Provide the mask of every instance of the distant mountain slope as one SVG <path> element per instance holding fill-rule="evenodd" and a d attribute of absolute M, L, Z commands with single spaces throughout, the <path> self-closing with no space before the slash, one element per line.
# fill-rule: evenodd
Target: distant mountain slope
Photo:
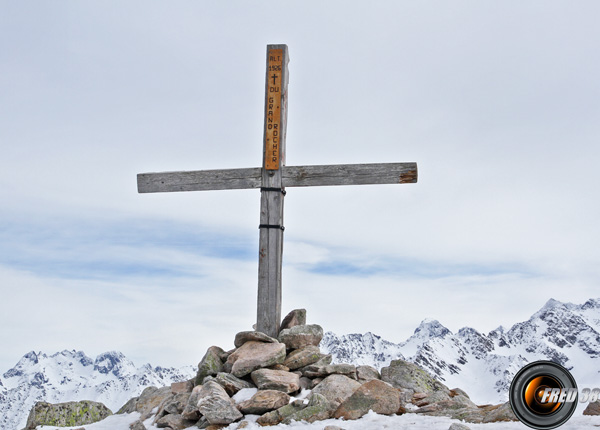
<path fill-rule="evenodd" d="M 100 355 L 93 360 L 82 352 L 73 350 L 60 352 L 49 356 L 43 353 L 31 352 L 22 357 L 15 367 L 3 374 L 0 380 L 0 430 L 18 430 L 23 428 L 31 407 L 38 401 L 42 400 L 54 403 L 75 400 L 92 400 L 102 402 L 115 413 L 129 398 L 139 395 L 146 386 L 165 386 L 174 381 L 189 379 L 194 373 L 193 367 L 178 369 L 157 367 L 153 368 L 148 364 L 138 368 L 120 352 L 107 352 Z"/>
<path fill-rule="evenodd" d="M 515 373 L 527 363 L 539 360 L 550 360 L 561 364 L 571 370 L 576 380 L 589 386 L 598 386 L 600 382 L 598 359 L 600 355 L 600 299 L 591 299 L 581 305 L 564 303 L 551 299 L 527 321 L 518 323 L 507 330 L 500 327 L 485 335 L 470 327 L 462 328 L 455 334 L 435 320 L 424 320 L 409 339 L 400 343 L 392 343 L 370 333 L 338 336 L 330 332 L 326 333 L 321 344 L 322 350 L 332 353 L 336 362 L 351 362 L 372 365 L 379 368 L 388 365 L 392 359 L 403 358 L 421 365 L 452 388 L 461 387 L 478 403 L 496 403 L 506 401 L 510 384 Z"/>
<path fill-rule="evenodd" d="M 379 368 L 388 365 L 392 359 L 402 358 L 419 364 L 451 388 L 459 387 L 465 390 L 476 403 L 499 403 L 507 400 L 508 387 L 515 373 L 528 362 L 539 360 L 551 360 L 559 363 L 571 370 L 580 386 L 600 387 L 600 299 L 591 299 L 581 305 L 560 302 L 551 299 L 526 321 L 515 324 L 508 330 L 500 327 L 484 335 L 473 328 L 465 327 L 453 333 L 436 320 L 426 319 L 415 330 L 414 334 L 403 342 L 393 343 L 371 333 L 340 336 L 327 331 L 321 343 L 321 349 L 332 354 L 336 362 L 367 364 Z M 0 430 L 17 430 L 23 428 L 30 409 L 36 401 L 59 402 L 84 399 L 102 402 L 115 412 L 130 398 L 139 395 L 146 386 L 166 386 L 172 382 L 191 378 L 196 370 L 191 366 L 180 369 L 152 367 L 148 364 L 138 368 L 120 352 L 106 352 L 93 360 L 80 351 L 65 351 L 52 355 L 29 352 L 15 366 L 0 377 Z"/>

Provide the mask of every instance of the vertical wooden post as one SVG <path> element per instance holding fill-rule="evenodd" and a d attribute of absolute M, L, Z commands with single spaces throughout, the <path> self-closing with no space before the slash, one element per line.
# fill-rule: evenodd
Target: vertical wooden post
<path fill-rule="evenodd" d="M 264 128 L 260 223 L 257 316 L 257 330 L 275 338 L 278 336 L 281 318 L 281 285 L 283 238 L 283 216 L 284 190 L 282 186 L 282 168 L 285 164 L 285 145 L 287 120 L 288 52 L 287 45 L 267 45 L 267 54 L 265 97 L 265 121 Z"/>

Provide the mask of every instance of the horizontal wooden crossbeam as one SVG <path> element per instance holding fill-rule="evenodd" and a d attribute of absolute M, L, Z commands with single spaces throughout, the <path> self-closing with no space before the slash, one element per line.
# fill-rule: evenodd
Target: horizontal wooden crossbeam
<path fill-rule="evenodd" d="M 417 163 L 387 163 L 299 166 L 282 166 L 282 187 L 288 187 L 350 185 L 417 183 Z M 240 189 L 261 188 L 261 168 L 242 169 L 188 171 L 138 174 L 138 193 L 144 193 Z"/>
<path fill-rule="evenodd" d="M 188 171 L 153 173 L 143 173 L 137 175 L 138 189 L 138 193 L 174 192 L 181 191 L 197 191 L 238 189 L 261 188 L 261 168 L 246 168 L 244 169 L 208 170 L 196 171 Z"/>
<path fill-rule="evenodd" d="M 283 166 L 282 179 L 283 187 L 323 186 L 344 185 L 389 184 L 417 183 L 417 163 L 378 163 L 376 164 L 355 164 L 333 165 L 299 166 Z"/>

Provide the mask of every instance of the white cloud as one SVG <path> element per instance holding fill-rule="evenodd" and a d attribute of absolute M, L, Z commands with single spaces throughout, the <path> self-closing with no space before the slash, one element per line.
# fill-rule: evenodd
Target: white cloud
<path fill-rule="evenodd" d="M 594 197 L 599 179 L 598 106 L 600 63 L 596 55 L 598 3 L 587 1 L 575 6 L 553 1 L 513 4 L 379 2 L 368 7 L 358 2 L 281 4 L 281 18 L 264 23 L 271 9 L 268 3 L 179 3 L 135 2 L 30 7 L 20 3 L 7 7 L 0 33 L 0 88 L 4 101 L 0 107 L 0 187 L 2 235 L 0 284 L 11 308 L 2 303 L 2 317 L 16 328 L 2 332 L 15 360 L 29 349 L 80 347 L 90 353 L 132 345 L 130 355 L 164 358 L 187 354 L 214 338 L 231 337 L 255 316 L 256 259 L 259 198 L 257 190 L 138 196 L 135 175 L 140 172 L 259 166 L 261 157 L 265 44 L 288 43 L 291 57 L 287 161 L 289 165 L 406 161 L 419 162 L 419 181 L 417 185 L 288 189 L 285 213 L 284 309 L 307 306 L 310 319 L 339 331 L 377 331 L 407 334 L 423 317 L 436 317 L 453 329 L 466 324 L 486 329 L 527 317 L 550 297 L 575 302 L 596 295 L 600 205 Z M 71 345 L 55 332 L 72 329 L 69 312 L 88 322 L 72 338 L 83 346 Z M 154 226 L 178 237 L 176 245 L 139 227 Z M 115 299 L 102 294 L 89 313 L 81 311 L 98 291 L 113 291 Z M 205 282 L 215 289 L 194 292 L 193 285 Z M 381 319 L 398 321 L 398 329 L 378 324 Z M 168 278 L 155 272 L 163 267 L 178 275 Z M 365 309 L 364 318 L 353 318 L 354 307 Z M 346 305 L 330 305 L 330 293 Z M 168 348 L 160 343 L 167 338 L 177 339 Z M 331 275 L 334 266 L 350 272 Z M 143 231 L 158 243 L 141 240 Z M 89 269 L 96 277 L 80 276 Z M 159 323 L 150 314 L 160 312 Z"/>

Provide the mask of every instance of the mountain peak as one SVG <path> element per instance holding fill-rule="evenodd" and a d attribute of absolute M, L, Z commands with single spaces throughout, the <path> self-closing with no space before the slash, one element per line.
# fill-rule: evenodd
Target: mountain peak
<path fill-rule="evenodd" d="M 134 364 L 125 357 L 125 355 L 120 352 L 114 351 L 108 351 L 97 356 L 94 362 L 94 370 L 104 374 L 113 373 L 116 377 L 130 370 L 136 371 Z"/>
<path fill-rule="evenodd" d="M 452 332 L 444 326 L 437 320 L 429 318 L 425 318 L 420 324 L 414 331 L 414 336 L 425 337 L 443 337 Z"/>
<path fill-rule="evenodd" d="M 555 298 L 550 298 L 544 305 L 540 310 L 547 310 L 551 309 L 564 305 L 565 303 L 559 301 L 554 299 Z"/>

